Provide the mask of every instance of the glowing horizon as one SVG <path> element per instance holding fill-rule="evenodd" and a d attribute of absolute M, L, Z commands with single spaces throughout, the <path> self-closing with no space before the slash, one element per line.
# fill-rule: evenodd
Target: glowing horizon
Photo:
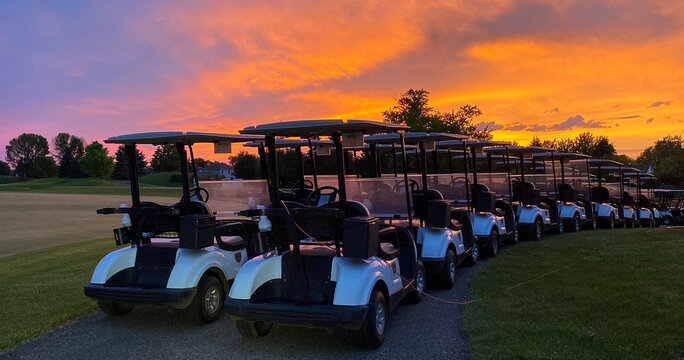
<path fill-rule="evenodd" d="M 307 118 L 362 118 L 380 121 L 382 111 L 394 105 L 396 97 L 411 87 L 428 89 L 434 109 L 447 112 L 466 104 L 477 105 L 485 114 L 476 120 L 491 127 L 495 138 L 527 144 L 534 135 L 544 139 L 574 137 L 583 130 L 609 137 L 620 153 L 633 157 L 665 135 L 684 134 L 684 2 L 623 0 L 588 1 L 512 0 L 405 2 L 360 1 L 348 3 L 307 1 L 283 2 L 248 2 L 204 1 L 201 5 L 170 1 L 135 2 L 130 0 L 114 3 L 99 1 L 73 4 L 7 2 L 0 6 L 0 64 L 4 70 L 0 80 L 0 158 L 4 159 L 4 145 L 23 132 L 39 133 L 50 140 L 62 130 L 92 141 L 124 133 L 167 130 L 233 132 L 245 126 L 274 121 Z M 201 149 L 198 156 L 226 161 Z"/>

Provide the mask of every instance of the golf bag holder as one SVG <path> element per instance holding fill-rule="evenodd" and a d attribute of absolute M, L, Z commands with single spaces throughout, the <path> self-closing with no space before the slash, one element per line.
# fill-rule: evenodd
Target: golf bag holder
<path fill-rule="evenodd" d="M 193 214 L 180 216 L 179 247 L 189 249 L 198 249 L 214 245 L 214 243 L 216 228 L 216 219 L 214 215 L 204 214 Z"/>
<path fill-rule="evenodd" d="M 414 216 L 422 221 L 426 221 L 428 214 L 428 205 L 430 201 L 435 200 L 443 200 L 444 198 L 440 192 L 432 189 L 426 190 L 416 190 L 412 192 L 413 204 L 414 212 Z"/>
<path fill-rule="evenodd" d="M 344 219 L 343 224 L 344 229 L 342 253 L 344 257 L 364 259 L 377 255 L 379 247 L 379 219 L 374 217 L 356 216 L 350 218 Z"/>
<path fill-rule="evenodd" d="M 563 183 L 558 186 L 558 193 L 559 191 L 558 198 L 559 200 L 564 203 L 575 203 L 577 200 L 577 195 L 574 189 L 570 184 Z"/>
<path fill-rule="evenodd" d="M 630 206 L 630 207 L 634 206 L 635 202 L 633 196 L 626 192 L 624 192 L 622 202 L 623 206 Z"/>
<path fill-rule="evenodd" d="M 611 199 L 609 191 L 606 187 L 600 186 L 602 187 L 596 187 L 592 188 L 591 195 L 591 199 L 596 202 L 601 203 L 606 203 L 611 201 Z"/>
<path fill-rule="evenodd" d="M 522 189 L 521 203 L 524 205 L 539 205 L 540 203 L 540 193 L 539 189 L 526 187 Z"/>
<path fill-rule="evenodd" d="M 478 191 L 473 193 L 473 207 L 475 210 L 475 212 L 491 213 L 495 213 L 495 193 L 488 191 Z"/>
<path fill-rule="evenodd" d="M 441 228 L 446 228 L 450 227 L 451 223 L 451 213 L 450 202 L 445 200 L 430 200 L 428 203 L 426 223 L 426 227 Z"/>

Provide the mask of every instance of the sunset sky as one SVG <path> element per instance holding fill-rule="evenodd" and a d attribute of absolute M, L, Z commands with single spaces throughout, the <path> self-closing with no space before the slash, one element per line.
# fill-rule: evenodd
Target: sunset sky
<path fill-rule="evenodd" d="M 666 134 L 684 134 L 684 1 L 659 0 L 411 1 L 48 1 L 1 1 L 0 7 L 0 160 L 10 139 L 24 132 L 36 132 L 50 139 L 63 130 L 93 141 L 124 133 L 166 130 L 233 132 L 247 125 L 291 119 L 343 117 L 381 120 L 381 112 L 394 104 L 398 95 L 409 88 L 425 88 L 431 92 L 432 106 L 446 112 L 466 104 L 476 104 L 485 114 L 477 120 L 495 129 L 494 138 L 526 144 L 534 135 L 546 139 L 574 136 L 583 131 L 609 136 L 620 152 L 633 156 Z"/>

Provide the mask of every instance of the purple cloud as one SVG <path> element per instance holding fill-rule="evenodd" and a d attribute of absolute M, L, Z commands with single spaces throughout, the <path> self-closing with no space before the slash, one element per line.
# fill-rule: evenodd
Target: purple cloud
<path fill-rule="evenodd" d="M 639 115 L 631 115 L 629 116 L 615 117 L 607 118 L 607 120 L 617 120 L 630 119 L 642 117 Z"/>
<path fill-rule="evenodd" d="M 487 122 L 481 122 L 477 124 L 476 125 L 476 129 L 481 131 L 487 129 L 491 131 L 504 129 L 504 126 L 502 125 L 497 124 L 493 121 L 489 121 Z"/>
<path fill-rule="evenodd" d="M 668 101 L 657 101 L 651 104 L 648 108 L 653 108 L 658 107 L 662 105 L 667 106 L 671 104 L 672 100 Z"/>
<path fill-rule="evenodd" d="M 647 124 L 653 122 L 654 118 L 650 118 L 646 120 L 646 122 Z"/>
<path fill-rule="evenodd" d="M 591 120 L 587 121 L 583 118 L 583 116 L 578 114 L 574 116 L 570 117 L 565 121 L 550 127 L 551 130 L 569 130 L 575 128 L 601 128 L 605 127 L 603 123 Z"/>
<path fill-rule="evenodd" d="M 553 107 L 555 108 L 549 109 L 544 111 L 544 113 L 555 113 L 559 112 L 559 108 L 557 107 Z"/>

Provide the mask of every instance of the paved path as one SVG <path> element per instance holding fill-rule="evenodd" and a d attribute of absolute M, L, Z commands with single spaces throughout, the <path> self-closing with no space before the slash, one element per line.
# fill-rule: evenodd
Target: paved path
<path fill-rule="evenodd" d="M 402 305 L 393 312 L 384 346 L 377 350 L 371 351 L 356 348 L 351 345 L 348 333 L 341 331 L 330 333 L 320 330 L 292 327 L 276 326 L 268 336 L 260 339 L 243 339 L 227 316 L 210 325 L 202 325 L 191 313 L 152 307 L 137 308 L 131 313 L 121 318 L 110 318 L 99 312 L 74 321 L 0 355 L 0 359 L 113 359 L 223 358 L 246 359 L 296 358 L 303 359 L 378 359 L 468 359 L 468 344 L 462 329 L 463 306 L 447 304 L 424 297 L 420 303 L 415 305 Z M 429 290 L 428 294 L 452 301 L 462 301 L 466 299 L 469 285 L 480 264 L 459 269 L 457 284 L 452 290 Z"/>

